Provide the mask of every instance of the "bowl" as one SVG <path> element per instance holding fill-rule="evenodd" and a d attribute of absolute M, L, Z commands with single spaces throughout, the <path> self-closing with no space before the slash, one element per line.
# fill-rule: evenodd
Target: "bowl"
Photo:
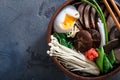
<path fill-rule="evenodd" d="M 114 67 L 116 68 L 109 72 L 109 73 L 97 76 L 91 76 L 85 77 L 74 73 L 68 70 L 58 61 L 56 57 L 51 57 L 52 59 L 58 67 L 58 68 L 64 72 L 66 74 L 78 80 L 101 80 L 109 77 L 114 75 L 116 73 L 120 71 L 120 65 L 119 65 L 116 67 Z M 53 31 L 53 24 L 56 17 L 61 10 L 66 6 L 70 4 L 71 4 L 75 3 L 75 0 L 68 0 L 66 1 L 60 6 L 59 7 L 55 12 L 51 18 L 48 26 L 47 35 L 47 43 L 51 42 L 50 41 L 50 37 Z M 48 47 L 50 48 L 49 45 Z"/>

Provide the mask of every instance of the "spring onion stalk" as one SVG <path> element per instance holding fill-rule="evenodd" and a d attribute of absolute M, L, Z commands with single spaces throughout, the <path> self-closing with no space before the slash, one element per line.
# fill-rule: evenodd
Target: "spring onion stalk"
<path fill-rule="evenodd" d="M 101 9 L 97 2 L 95 1 L 97 0 L 82 0 L 82 2 L 84 2 L 92 6 L 97 12 L 104 25 L 105 36 L 106 44 L 108 41 L 108 33 L 107 29 L 106 22 L 104 15 L 104 14 Z M 91 1 L 93 2 L 90 2 Z"/>
<path fill-rule="evenodd" d="M 101 9 L 97 2 L 95 1 L 97 0 L 93 0 L 94 3 L 98 9 L 100 13 L 99 12 L 99 16 L 101 13 L 101 19 L 104 25 L 105 35 L 106 39 L 106 43 L 108 43 L 108 32 L 107 28 L 106 21 L 104 14 Z"/>
<path fill-rule="evenodd" d="M 58 42 L 57 38 L 52 35 L 51 36 L 51 42 L 49 44 L 50 48 L 51 46 L 50 50 L 47 51 L 47 52 L 50 56 L 54 56 L 57 57 L 57 58 L 60 62 L 61 63 L 69 70 L 72 71 L 78 71 L 88 73 L 95 75 L 99 75 L 100 73 L 100 72 L 96 64 L 92 61 L 88 59 L 81 53 L 67 47 L 62 45 Z"/>
<path fill-rule="evenodd" d="M 100 46 L 104 46 L 105 44 L 105 37 L 104 26 L 100 19 L 98 19 L 98 24 L 97 22 L 100 33 L 101 37 L 101 42 Z"/>

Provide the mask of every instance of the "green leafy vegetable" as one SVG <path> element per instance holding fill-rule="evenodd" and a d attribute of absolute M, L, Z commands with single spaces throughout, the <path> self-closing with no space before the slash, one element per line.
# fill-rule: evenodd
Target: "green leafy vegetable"
<path fill-rule="evenodd" d="M 103 65 L 104 55 L 105 55 L 103 51 L 103 50 L 102 46 L 101 48 L 97 49 L 99 55 L 97 59 L 96 57 L 96 63 L 98 66 L 101 72 L 103 72 Z"/>
<path fill-rule="evenodd" d="M 104 73 L 108 72 L 109 70 L 113 68 L 113 67 L 105 53 L 103 47 L 101 47 L 98 49 L 97 50 L 99 54 L 98 58 L 96 59 L 96 63 L 98 66 L 101 72 Z"/>
<path fill-rule="evenodd" d="M 115 63 L 115 59 L 114 50 L 113 50 L 108 54 L 108 58 L 111 64 L 114 64 Z"/>
<path fill-rule="evenodd" d="M 73 38 L 69 38 L 67 37 L 67 33 L 55 33 L 53 34 L 55 38 L 56 37 L 58 39 L 59 43 L 69 48 L 73 48 Z"/>
<path fill-rule="evenodd" d="M 112 69 L 113 68 L 109 60 L 105 54 L 103 62 L 103 72 L 106 73 L 110 70 L 108 69 Z"/>

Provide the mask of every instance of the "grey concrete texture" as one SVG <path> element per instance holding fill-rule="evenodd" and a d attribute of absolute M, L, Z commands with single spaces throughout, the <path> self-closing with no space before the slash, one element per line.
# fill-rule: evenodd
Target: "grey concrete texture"
<path fill-rule="evenodd" d="M 47 54 L 46 52 L 47 48 L 46 37 L 46 33 L 49 21 L 51 17 L 54 12 L 65 0 L 0 0 L 0 80 L 74 80 L 74 79 L 60 71 Z M 120 72 L 115 75 L 107 79 L 108 80 L 119 80 L 120 76 Z M 119 0 L 117 1 L 120 2 Z"/>

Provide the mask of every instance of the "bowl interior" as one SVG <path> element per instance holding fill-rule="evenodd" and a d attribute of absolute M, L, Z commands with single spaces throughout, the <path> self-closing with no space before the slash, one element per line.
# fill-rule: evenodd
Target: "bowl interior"
<path fill-rule="evenodd" d="M 96 80 L 101 80 L 111 76 L 118 72 L 120 69 L 120 65 L 118 65 L 111 71 L 109 73 L 97 76 L 86 77 L 78 75 L 70 71 L 63 67 L 59 61 L 58 61 L 56 57 L 52 57 L 52 58 L 55 63 L 62 71 L 70 76 L 76 78 L 74 79 L 83 80 L 91 80 L 89 79 Z M 50 37 L 53 32 L 53 24 L 56 17 L 61 10 L 66 6 L 72 4 L 76 2 L 75 0 L 68 0 L 66 1 L 60 6 L 59 7 L 55 12 L 52 17 L 50 21 L 48 26 L 47 37 L 47 41 L 49 44 L 50 40 Z"/>

